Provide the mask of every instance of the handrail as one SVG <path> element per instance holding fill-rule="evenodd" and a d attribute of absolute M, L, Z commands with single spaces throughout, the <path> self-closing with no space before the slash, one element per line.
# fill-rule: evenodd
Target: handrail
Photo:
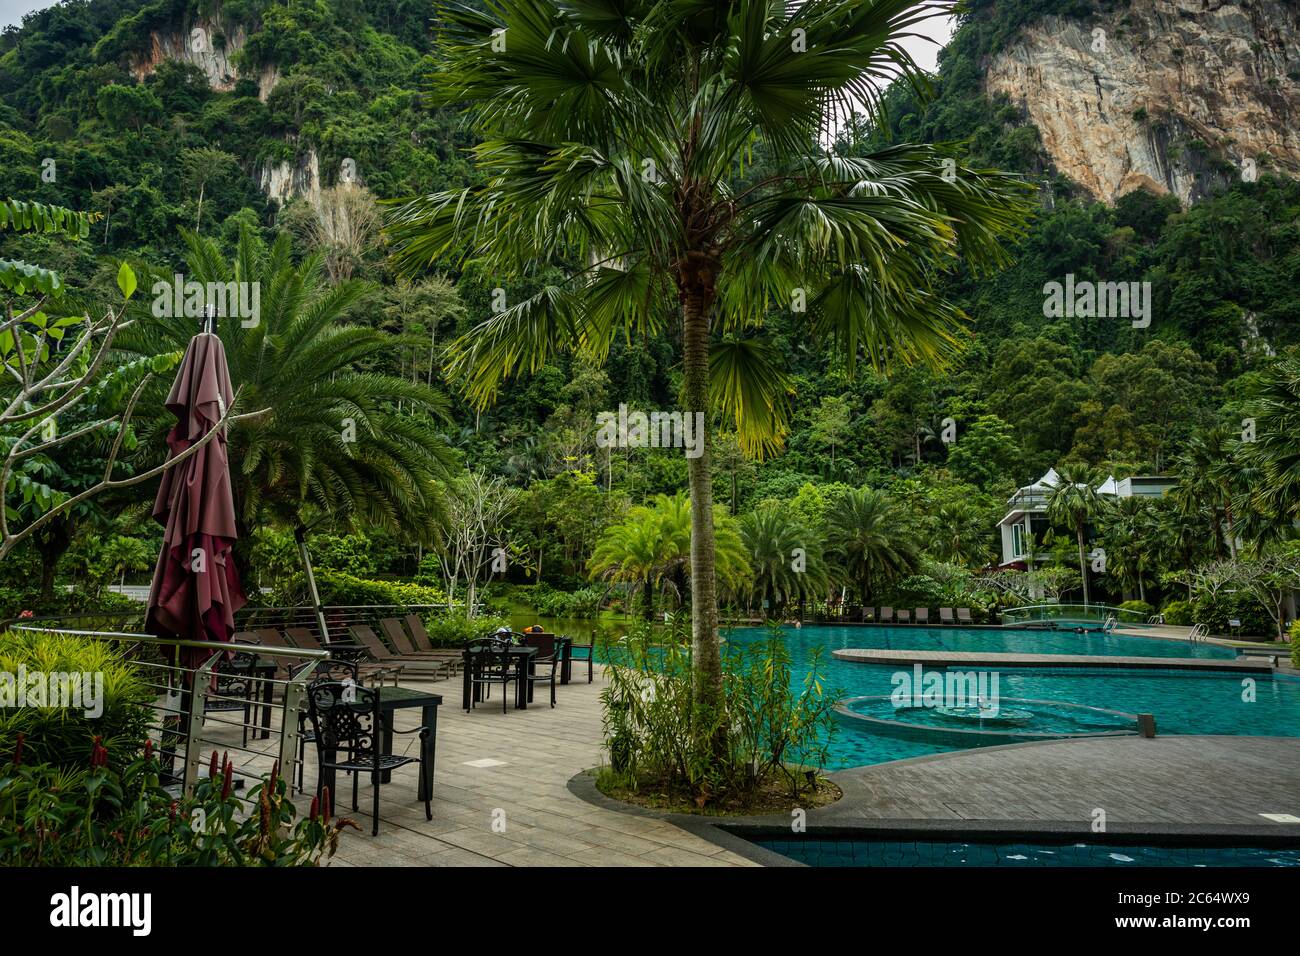
<path fill-rule="evenodd" d="M 95 631 L 38 627 L 19 625 L 10 629 L 102 639 L 109 638 L 163 646 L 193 648 L 211 648 L 215 653 L 255 646 L 257 654 L 272 657 L 285 657 L 297 659 L 327 660 L 332 656 L 328 650 L 283 648 L 260 645 L 247 645 L 228 642 L 164 638 L 149 634 L 125 632 Z"/>
<path fill-rule="evenodd" d="M 181 761 L 181 783 L 185 794 L 191 794 L 198 781 L 204 744 L 227 751 L 239 751 L 278 761 L 283 779 L 293 782 L 299 747 L 299 718 L 308 680 L 318 664 L 333 657 L 328 649 L 287 648 L 229 642 L 161 637 L 142 633 L 51 628 L 26 624 L 14 626 L 13 630 L 64 635 L 175 649 L 188 648 L 212 651 L 197 667 L 180 666 L 178 654 L 171 655 L 172 663 L 144 662 L 141 666 L 154 669 L 158 677 L 143 682 L 156 691 L 152 710 L 158 719 L 151 729 L 157 736 L 159 751 Z M 241 675 L 247 689 L 245 716 L 238 722 L 208 716 L 208 700 L 240 702 L 219 690 L 216 680 L 240 675 L 217 671 L 224 652 L 238 651 L 272 659 L 283 658 L 305 663 L 289 669 L 287 678 L 249 673 Z M 282 716 L 274 751 L 249 750 L 248 731 L 252 730 L 252 740 L 271 736 L 271 715 L 277 712 Z M 244 747 L 235 741 L 204 738 L 205 722 L 220 728 L 238 727 L 245 734 Z M 283 687 L 282 702 L 274 703 L 274 688 Z M 251 686 L 262 687 L 263 698 L 259 700 L 252 693 Z M 263 711 L 263 724 L 257 725 L 257 711 Z"/>

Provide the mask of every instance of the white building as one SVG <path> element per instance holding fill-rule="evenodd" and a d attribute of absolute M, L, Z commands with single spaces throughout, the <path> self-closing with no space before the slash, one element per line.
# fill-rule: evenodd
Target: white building
<path fill-rule="evenodd" d="M 1050 525 L 1046 517 L 1047 498 L 1061 479 L 1054 469 L 1050 470 L 1031 485 L 1020 487 L 1008 501 L 1008 511 L 999 522 L 1001 541 L 1001 567 L 1021 566 L 1027 569 L 1031 562 L 1030 551 L 1031 535 L 1034 546 L 1040 549 L 1033 556 L 1033 564 L 1045 563 L 1049 557 L 1041 548 L 1043 537 Z M 1111 476 L 1097 487 L 1096 492 L 1122 498 L 1141 496 L 1159 497 L 1175 486 L 1176 478 L 1160 476 L 1136 476 L 1118 480 Z"/>

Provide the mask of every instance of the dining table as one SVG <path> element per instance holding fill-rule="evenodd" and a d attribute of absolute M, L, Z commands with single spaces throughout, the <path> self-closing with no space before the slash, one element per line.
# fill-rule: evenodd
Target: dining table
<path fill-rule="evenodd" d="M 524 710 L 533 697 L 533 683 L 524 677 L 525 669 L 528 675 L 535 673 L 535 661 L 540 648 L 511 644 L 507 648 L 512 658 L 511 662 L 519 672 L 520 678 L 516 683 L 516 708 Z M 486 653 L 500 653 L 500 648 L 489 645 L 474 645 L 464 648 L 462 673 L 463 683 L 463 708 L 468 711 L 473 704 L 481 701 L 481 685 L 474 683 L 473 678 Z"/>

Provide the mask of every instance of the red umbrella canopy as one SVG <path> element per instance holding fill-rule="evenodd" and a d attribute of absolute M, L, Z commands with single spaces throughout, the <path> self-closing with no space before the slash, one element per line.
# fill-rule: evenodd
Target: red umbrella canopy
<path fill-rule="evenodd" d="M 234 628 L 234 614 L 247 602 L 230 552 L 237 534 L 224 428 L 188 459 L 164 472 L 152 514 L 166 529 L 150 594 L 145 630 L 159 636 L 198 640 L 230 641 Z M 191 340 L 165 405 L 178 420 L 167 436 L 170 460 L 201 440 L 221 419 L 233 396 L 223 344 L 215 334 L 201 333 Z M 210 655 L 197 648 L 181 656 L 186 666 L 195 667 Z"/>

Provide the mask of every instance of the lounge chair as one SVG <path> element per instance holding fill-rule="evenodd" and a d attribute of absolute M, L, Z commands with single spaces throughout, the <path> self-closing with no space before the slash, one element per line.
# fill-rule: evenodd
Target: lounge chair
<path fill-rule="evenodd" d="M 953 625 L 955 621 L 953 609 L 949 607 L 942 607 L 939 609 L 940 623 L 946 625 Z"/>
<path fill-rule="evenodd" d="M 356 641 L 367 650 L 375 662 L 383 666 L 395 666 L 414 675 L 424 676 L 440 674 L 445 677 L 450 677 L 450 668 L 446 660 L 401 656 L 390 650 L 368 625 L 355 624 L 350 627 L 350 632 Z"/>
<path fill-rule="evenodd" d="M 283 634 L 293 642 L 293 646 L 302 649 L 327 650 L 345 660 L 352 660 L 358 664 L 358 679 L 364 682 L 373 677 L 378 677 L 381 685 L 388 676 L 392 676 L 395 687 L 404 666 L 403 662 L 386 663 L 381 661 L 369 662 L 356 661 L 360 651 L 366 650 L 359 644 L 348 645 L 335 643 L 328 647 L 323 647 L 313 632 L 307 627 L 287 628 Z"/>
<path fill-rule="evenodd" d="M 897 612 L 897 621 L 901 624 L 911 624 L 911 612 L 907 609 L 899 609 Z"/>
<path fill-rule="evenodd" d="M 890 607 L 881 607 L 880 612 L 879 621 L 882 623 L 891 623 L 894 619 L 894 610 Z"/>
<path fill-rule="evenodd" d="M 959 623 L 968 624 L 973 623 L 970 608 L 957 608 L 957 619 Z"/>
<path fill-rule="evenodd" d="M 928 608 L 917 608 L 915 611 L 915 619 L 917 624 L 929 624 L 929 615 Z"/>
<path fill-rule="evenodd" d="M 405 616 L 404 620 L 411 635 L 417 651 L 428 653 L 432 656 L 443 656 L 450 660 L 453 677 L 457 672 L 462 660 L 461 651 L 448 648 L 438 648 L 434 646 L 422 620 L 418 614 L 410 613 Z"/>
<path fill-rule="evenodd" d="M 401 622 L 393 617 L 380 620 L 380 625 L 389 641 L 400 657 L 415 660 L 429 660 L 442 662 L 447 666 L 450 676 L 454 676 L 460 655 L 455 651 L 433 649 L 431 645 L 427 648 L 419 648 L 408 635 Z M 427 632 L 424 638 L 428 644 Z"/>

